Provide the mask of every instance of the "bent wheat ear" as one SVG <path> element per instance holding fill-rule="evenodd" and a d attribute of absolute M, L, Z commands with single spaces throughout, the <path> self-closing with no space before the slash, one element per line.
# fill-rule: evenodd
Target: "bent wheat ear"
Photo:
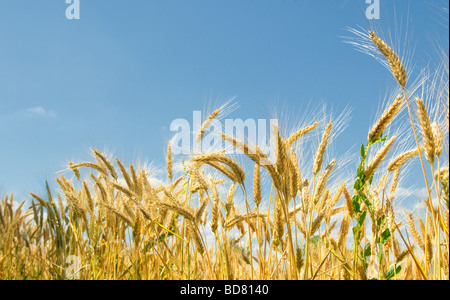
<path fill-rule="evenodd" d="M 80 174 L 79 170 L 75 167 L 74 168 L 75 164 L 71 162 L 69 162 L 69 167 L 71 168 L 75 175 L 78 181 L 79 180 L 80 180 L 81 175 Z"/>
<path fill-rule="evenodd" d="M 112 164 L 111 163 L 102 153 L 95 149 L 93 149 L 93 150 L 95 154 L 106 166 L 112 177 L 117 180 L 118 178 L 118 176 Z"/>
<path fill-rule="evenodd" d="M 245 180 L 245 173 L 241 166 L 233 159 L 227 156 L 220 152 L 204 154 L 196 156 L 191 159 L 193 162 L 200 163 L 205 163 L 210 165 L 214 167 L 232 180 L 237 182 L 243 184 Z M 219 163 L 229 166 L 230 170 L 223 168 L 220 164 L 216 164 Z"/>
<path fill-rule="evenodd" d="M 376 45 L 382 54 L 387 60 L 391 68 L 393 74 L 396 79 L 400 85 L 400 86 L 405 87 L 407 82 L 407 76 L 406 71 L 402 63 L 395 52 L 387 45 L 387 43 L 382 40 L 372 31 L 368 34 L 374 44 Z"/>
<path fill-rule="evenodd" d="M 232 145 L 244 153 L 248 157 L 255 162 L 267 170 L 270 176 L 273 181 L 274 185 L 277 189 L 280 189 L 282 185 L 280 175 L 277 169 L 267 155 L 263 153 L 261 149 L 258 146 L 254 147 L 250 147 L 249 145 L 234 137 L 232 137 L 222 134 L 221 137 L 224 141 Z"/>
<path fill-rule="evenodd" d="M 107 171 L 102 167 L 97 164 L 88 162 L 82 162 L 84 163 L 74 164 L 70 164 L 70 166 L 72 170 L 76 169 L 80 167 L 84 167 L 91 168 L 96 170 L 100 173 L 106 176 L 107 176 Z M 78 178 L 78 175 L 77 176 Z"/>

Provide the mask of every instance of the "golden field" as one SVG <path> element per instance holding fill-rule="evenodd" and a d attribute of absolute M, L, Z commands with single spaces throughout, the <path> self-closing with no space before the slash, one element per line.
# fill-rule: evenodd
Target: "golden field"
<path fill-rule="evenodd" d="M 272 128 L 276 141 L 276 159 L 272 160 L 259 148 L 224 133 L 220 138 L 228 145 L 242 151 L 249 167 L 245 168 L 239 159 L 222 151 L 194 154 L 174 167 L 176 158 L 169 143 L 167 153 L 167 176 L 162 183 L 154 183 L 150 170 L 134 165 L 124 165 L 121 160 L 94 149 L 92 161 L 68 163 L 69 172 L 58 177 L 56 193 L 48 184 L 45 195 L 32 194 L 32 204 L 14 205 L 13 195 L 7 196 L 0 203 L 0 279 L 13 280 L 31 279 L 146 280 L 228 280 L 239 279 L 272 280 L 449 280 L 449 253 L 448 82 L 448 57 L 443 58 L 443 67 L 425 99 L 409 81 L 408 69 L 388 43 L 372 31 L 360 34 L 381 58 L 397 81 L 398 87 L 362 141 L 357 168 L 349 181 L 336 173 L 344 159 L 328 159 L 327 151 L 336 126 L 333 121 L 320 119 L 302 128 Z M 428 193 L 424 203 L 427 212 L 420 216 L 397 208 L 396 190 L 403 177 L 411 174 L 404 171 L 413 159 L 419 163 L 422 174 L 414 174 Z M 391 149 L 406 137 L 414 140 L 414 147 L 393 155 Z M 216 110 L 204 122 L 195 142 L 200 143 L 212 120 L 221 113 L 223 107 Z M 398 136 L 388 129 L 401 119 L 407 132 Z M 308 162 L 304 163 L 304 151 L 313 147 L 314 153 Z M 309 143 L 306 137 L 316 134 L 317 143 Z"/>

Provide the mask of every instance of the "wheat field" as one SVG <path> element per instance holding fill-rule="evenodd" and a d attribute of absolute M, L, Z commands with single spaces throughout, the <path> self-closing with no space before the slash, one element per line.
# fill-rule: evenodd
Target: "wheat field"
<path fill-rule="evenodd" d="M 172 143 L 167 146 L 166 177 L 160 184 L 150 180 L 153 175 L 144 167 L 123 164 L 120 159 L 92 149 L 92 161 L 68 163 L 68 171 L 57 178 L 58 187 L 46 186 L 48 193 L 41 195 L 31 193 L 32 201 L 14 205 L 14 195 L 7 195 L 0 203 L 0 280 L 38 279 L 139 280 L 240 280 L 449 280 L 449 207 L 448 122 L 449 114 L 448 57 L 443 59 L 445 67 L 438 82 L 429 90 L 430 96 L 424 97 L 409 80 L 409 70 L 389 44 L 372 31 L 358 33 L 388 67 L 398 84 L 398 88 L 362 141 L 358 156 L 358 166 L 347 180 L 339 174 L 341 159 L 329 159 L 329 144 L 338 124 L 320 119 L 303 128 L 273 128 L 276 144 L 276 159 L 272 160 L 259 148 L 226 134 L 220 136 L 227 145 L 243 152 L 242 157 L 237 158 L 222 151 L 193 154 L 180 162 L 172 153 Z M 427 189 L 427 197 L 422 200 L 427 212 L 420 215 L 400 209 L 396 197 L 397 184 L 410 173 L 404 171 L 412 161 L 417 161 L 421 169 L 419 185 Z M 197 143 L 201 141 L 212 120 L 222 111 L 220 107 L 205 120 L 197 137 Z M 318 138 L 311 158 L 305 164 L 303 152 L 313 146 L 304 140 L 314 133 Z M 414 140 L 414 147 L 398 153 L 390 151 L 406 137 Z M 401 123 L 405 132 L 397 135 L 392 127 Z"/>

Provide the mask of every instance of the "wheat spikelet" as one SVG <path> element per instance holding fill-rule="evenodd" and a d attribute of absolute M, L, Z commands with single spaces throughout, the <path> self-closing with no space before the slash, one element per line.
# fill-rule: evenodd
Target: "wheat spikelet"
<path fill-rule="evenodd" d="M 292 162 L 292 166 L 293 170 L 292 169 L 293 177 L 293 184 L 297 185 L 296 186 L 295 189 L 293 186 L 293 190 L 295 190 L 295 195 L 299 192 L 301 193 L 303 187 L 302 182 L 303 182 L 301 173 L 300 168 L 297 157 L 294 151 L 290 148 L 289 149 L 290 157 Z M 294 181 L 295 179 L 296 181 L 296 182 Z"/>
<path fill-rule="evenodd" d="M 111 185 L 115 188 L 123 193 L 129 197 L 130 197 L 130 198 L 135 196 L 135 194 L 127 188 L 122 186 L 121 185 L 114 182 L 112 182 Z"/>
<path fill-rule="evenodd" d="M 212 166 L 213 167 L 231 180 L 231 181 L 240 183 L 240 184 L 244 183 L 242 181 L 242 177 L 238 177 L 235 172 L 231 169 L 220 163 L 215 161 L 210 161 L 205 164 Z"/>
<path fill-rule="evenodd" d="M 347 237 L 349 228 L 350 218 L 348 214 L 346 214 L 346 215 L 342 221 L 339 233 L 338 242 L 338 248 L 342 250 L 340 251 L 343 253 L 345 253 Z"/>
<path fill-rule="evenodd" d="M 69 167 L 71 168 L 75 175 L 78 181 L 79 180 L 80 180 L 81 175 L 80 174 L 79 170 L 75 167 L 74 168 L 75 164 L 73 162 L 69 162 Z"/>
<path fill-rule="evenodd" d="M 427 222 L 429 225 L 430 231 L 429 229 L 429 234 L 433 240 L 435 237 L 435 232 L 433 229 L 432 231 L 434 222 L 433 221 L 430 213 L 427 213 Z"/>
<path fill-rule="evenodd" d="M 427 235 L 424 222 L 423 221 L 420 217 L 419 220 L 419 226 L 421 233 L 423 241 L 424 240 L 425 240 L 426 235 Z"/>
<path fill-rule="evenodd" d="M 241 222 L 256 218 L 260 218 L 262 219 L 266 217 L 266 215 L 264 214 L 259 214 L 253 213 L 249 215 L 236 215 L 229 219 L 225 224 L 225 228 L 231 228 Z"/>
<path fill-rule="evenodd" d="M 276 166 L 279 174 L 283 177 L 285 177 L 284 173 L 287 169 L 287 162 L 288 164 L 287 157 L 287 150 L 286 145 L 284 140 L 280 135 L 278 127 L 275 125 L 273 125 L 274 136 L 278 137 L 277 138 L 277 157 Z"/>
<path fill-rule="evenodd" d="M 134 193 L 140 197 L 142 193 L 141 181 L 139 180 L 136 172 L 133 165 L 131 163 L 130 166 L 130 171 L 133 184 L 131 189 L 132 189 Z"/>
<path fill-rule="evenodd" d="M 58 204 L 61 216 L 65 219 L 65 208 L 62 200 L 59 194 L 58 195 Z M 1 209 L 0 211 L 1 213 Z"/>
<path fill-rule="evenodd" d="M 329 209 L 326 212 L 326 218 L 330 218 L 330 217 L 340 213 L 348 210 L 346 206 L 347 205 L 342 205 L 344 206 L 341 206 Z"/>
<path fill-rule="evenodd" d="M 369 163 L 364 172 L 366 178 L 370 178 L 381 163 L 387 154 L 389 150 L 392 146 L 396 139 L 395 135 L 381 148 L 375 156 Z"/>
<path fill-rule="evenodd" d="M 172 181 L 173 177 L 173 165 L 172 148 L 172 142 L 170 141 L 168 145 L 167 155 L 166 160 L 167 173 L 170 180 Z"/>
<path fill-rule="evenodd" d="M 204 177 L 199 171 L 199 164 L 194 163 L 190 163 L 192 164 L 189 164 L 189 172 L 192 177 L 193 181 L 198 183 L 201 189 L 208 189 L 209 186 Z"/>
<path fill-rule="evenodd" d="M 441 168 L 439 171 L 435 171 L 434 175 L 435 179 L 441 181 L 445 183 L 448 183 L 449 181 L 449 168 L 447 167 L 443 167 L 445 168 Z"/>
<path fill-rule="evenodd" d="M 400 177 L 400 168 L 397 168 L 394 172 L 394 174 L 392 178 L 389 190 L 390 194 L 390 202 L 392 202 L 394 197 L 395 192 L 397 188 L 399 179 Z"/>
<path fill-rule="evenodd" d="M 406 71 L 402 63 L 395 52 L 382 40 L 372 31 L 368 34 L 374 44 L 376 45 L 384 57 L 386 58 L 390 65 L 393 74 L 396 79 L 400 85 L 400 86 L 405 87 L 407 82 L 407 76 Z"/>
<path fill-rule="evenodd" d="M 260 166 L 257 164 L 255 164 L 253 178 L 253 199 L 256 205 L 259 206 L 261 202 L 262 198 L 261 193 L 261 181 Z"/>
<path fill-rule="evenodd" d="M 233 137 L 228 136 L 222 133 L 221 137 L 223 140 L 232 145 L 241 151 L 246 155 L 252 160 L 267 170 L 276 188 L 280 189 L 282 185 L 281 179 L 277 169 L 268 157 L 260 150 L 257 145 L 254 149 L 247 144 Z"/>
<path fill-rule="evenodd" d="M 131 190 L 133 190 L 133 184 L 131 179 L 129 175 L 121 161 L 117 158 L 116 157 L 116 161 L 122 173 L 122 175 L 127 184 L 128 188 Z"/>
<path fill-rule="evenodd" d="M 323 135 L 322 138 L 321 142 L 316 152 L 313 167 L 313 174 L 316 175 L 320 170 L 322 165 L 324 153 L 326 149 L 328 141 L 329 138 L 331 133 L 332 127 L 332 123 L 330 122 L 327 126 Z"/>
<path fill-rule="evenodd" d="M 310 184 L 308 180 L 309 179 L 305 179 L 302 184 L 304 188 L 302 190 L 302 195 L 301 195 L 303 207 L 305 212 L 307 211 L 311 201 L 311 197 L 309 193 Z"/>
<path fill-rule="evenodd" d="M 318 229 L 320 228 L 322 220 L 325 218 L 326 214 L 325 212 L 322 212 L 318 214 L 318 215 L 314 220 L 312 224 L 310 232 L 310 236 L 313 236 Z"/>
<path fill-rule="evenodd" d="M 245 180 L 245 173 L 241 166 L 233 159 L 221 153 L 214 152 L 214 153 L 203 154 L 196 156 L 191 159 L 193 162 L 202 163 L 206 163 L 214 167 L 223 173 L 232 180 L 237 182 L 243 184 Z M 231 169 L 232 173 L 229 172 L 220 167 L 220 165 L 217 165 L 216 162 L 221 163 L 227 165 Z"/>
<path fill-rule="evenodd" d="M 213 119 L 220 113 L 221 109 L 220 108 L 216 110 L 210 115 L 208 117 L 202 124 L 198 133 L 196 137 L 196 142 L 199 143 L 203 137 L 206 130 L 210 125 Z"/>
<path fill-rule="evenodd" d="M 444 136 L 441 127 L 435 122 L 433 122 L 431 126 L 434 139 L 435 151 L 436 154 L 439 158 L 441 155 L 443 150 L 443 146 Z"/>
<path fill-rule="evenodd" d="M 295 220 L 295 223 L 297 227 L 303 235 L 305 239 L 307 235 L 306 225 L 305 227 L 305 222 L 302 217 L 301 219 L 300 217 L 300 220 Z"/>
<path fill-rule="evenodd" d="M 76 196 L 76 194 L 73 189 L 73 188 L 70 184 L 64 177 L 65 176 L 61 176 L 61 178 L 57 178 L 56 180 L 57 182 L 61 187 L 63 191 L 66 200 L 70 208 L 77 214 L 82 214 L 83 210 L 84 209 L 82 204 Z M 40 198 L 31 193 L 31 194 L 35 199 L 39 200 Z"/>
<path fill-rule="evenodd" d="M 121 219 L 130 226 L 133 227 L 134 227 L 134 222 L 126 215 L 115 208 L 105 203 L 102 204 L 102 205 L 119 217 Z"/>
<path fill-rule="evenodd" d="M 413 238 L 417 245 L 419 245 L 425 253 L 425 244 L 423 240 L 417 231 L 415 226 L 415 222 L 413 216 L 411 212 L 409 212 L 407 216 L 407 222 L 410 228 L 411 234 Z"/>
<path fill-rule="evenodd" d="M 86 167 L 91 168 L 96 170 L 102 174 L 106 176 L 107 176 L 107 173 L 105 169 L 97 164 L 89 162 L 85 162 L 83 163 L 75 164 L 71 164 L 70 166 L 72 170 L 82 167 Z M 79 176 L 79 172 L 78 174 L 77 178 Z"/>
<path fill-rule="evenodd" d="M 84 191 L 86 195 L 87 203 L 88 204 L 87 206 L 89 210 L 90 213 L 93 213 L 94 211 L 94 201 L 89 190 L 87 183 L 84 181 L 83 180 L 83 185 Z"/>
<path fill-rule="evenodd" d="M 95 154 L 106 166 L 112 177 L 117 180 L 118 178 L 118 176 L 112 164 L 111 163 L 102 153 L 95 149 L 93 149 L 93 150 Z"/>
<path fill-rule="evenodd" d="M 195 217 L 193 213 L 190 208 L 183 207 L 183 206 L 172 203 L 164 202 L 160 201 L 156 201 L 151 204 L 153 206 L 168 209 L 173 211 L 191 221 L 195 221 Z"/>
<path fill-rule="evenodd" d="M 408 255 L 410 250 L 406 249 L 404 250 L 400 253 L 398 255 L 394 255 L 396 256 L 396 264 L 400 264 Z"/>
<path fill-rule="evenodd" d="M 203 254 L 205 251 L 203 244 L 198 232 L 194 226 L 191 222 L 188 222 L 188 227 L 187 225 L 188 231 L 190 236 L 193 240 L 197 250 L 200 254 Z"/>
<path fill-rule="evenodd" d="M 233 201 L 234 197 L 237 187 L 236 183 L 233 182 L 229 189 L 229 190 L 227 194 L 225 208 L 227 216 L 231 213 L 234 207 L 233 205 Z"/>
<path fill-rule="evenodd" d="M 434 161 L 435 151 L 434 135 L 432 129 L 429 117 L 424 103 L 421 98 L 416 98 L 417 110 L 418 115 L 421 126 L 425 151 L 425 155 L 429 163 L 433 165 Z"/>
<path fill-rule="evenodd" d="M 213 184 L 210 185 L 211 193 L 212 197 L 214 201 L 213 203 L 212 210 L 211 225 L 211 229 L 214 233 L 217 229 L 218 225 L 219 212 L 220 214 L 220 209 L 219 205 L 220 201 L 217 189 L 215 185 Z"/>
<path fill-rule="evenodd" d="M 336 163 L 336 159 L 333 159 L 323 172 L 318 181 L 315 189 L 313 203 L 316 204 L 322 195 L 323 191 L 324 193 L 325 188 L 328 178 Z"/>
<path fill-rule="evenodd" d="M 315 122 L 315 123 L 299 130 L 291 135 L 286 141 L 286 146 L 288 149 L 300 138 L 318 126 L 319 122 Z"/>
<path fill-rule="evenodd" d="M 171 183 L 170 188 L 171 190 L 175 190 L 177 186 L 181 183 L 184 178 L 184 176 L 181 176 L 179 177 Z M 141 183 L 142 183 L 142 176 L 146 176 L 144 175 L 142 175 L 143 172 L 141 171 L 141 180 L 138 181 Z"/>
<path fill-rule="evenodd" d="M 408 151 L 398 156 L 389 162 L 388 166 L 388 170 L 389 172 L 393 172 L 400 168 L 400 167 L 406 163 L 406 161 L 414 157 L 419 153 L 419 149 L 416 148 Z"/>
<path fill-rule="evenodd" d="M 197 223 L 200 223 L 202 217 L 207 205 L 209 201 L 209 197 L 203 198 L 205 197 L 199 195 L 199 203 L 200 203 L 198 208 L 195 213 L 195 215 L 194 217 Z M 203 196 L 203 193 L 202 194 Z"/>
<path fill-rule="evenodd" d="M 327 205 L 326 208 L 328 213 L 329 213 L 337 203 L 339 201 L 340 197 L 343 192 L 345 188 L 346 183 L 342 183 L 336 192 L 328 203 L 325 204 Z"/>
<path fill-rule="evenodd" d="M 428 225 L 430 229 L 427 233 L 424 223 L 420 217 L 419 219 L 419 224 L 422 236 L 422 240 L 424 241 L 425 247 L 426 259 L 428 263 L 431 263 L 433 255 L 432 237 L 430 233 L 432 231 L 432 224 L 434 223 L 429 223 Z"/>
<path fill-rule="evenodd" d="M 278 246 L 281 243 L 284 232 L 283 220 L 282 213 L 282 206 L 281 201 L 278 196 L 275 199 L 274 221 L 274 230 L 273 234 L 274 238 L 274 244 Z"/>
<path fill-rule="evenodd" d="M 390 123 L 400 110 L 402 106 L 403 102 L 403 96 L 399 95 L 390 106 L 390 107 L 386 109 L 382 115 L 373 126 L 368 135 L 368 141 L 370 142 L 376 140 L 380 138 L 388 124 Z"/>
<path fill-rule="evenodd" d="M 344 196 L 346 201 L 346 205 L 349 215 L 352 216 L 354 215 L 353 205 L 352 202 L 352 198 L 348 192 L 346 188 L 344 188 L 343 193 L 344 191 Z"/>
<path fill-rule="evenodd" d="M 330 202 L 329 200 L 331 196 L 330 195 L 330 191 L 331 190 L 327 189 L 323 192 L 323 194 L 318 205 L 317 204 L 316 210 L 319 212 L 325 211 L 326 209 L 325 203 Z"/>
<path fill-rule="evenodd" d="M 330 234 L 335 227 L 337 223 L 337 221 L 334 221 L 325 231 L 322 235 L 322 239 L 325 239 L 329 237 L 330 235 Z"/>

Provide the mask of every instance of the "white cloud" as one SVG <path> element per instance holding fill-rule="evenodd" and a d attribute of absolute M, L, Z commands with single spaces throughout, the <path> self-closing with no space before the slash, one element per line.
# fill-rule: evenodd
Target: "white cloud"
<path fill-rule="evenodd" d="M 56 117 L 56 113 L 53 111 L 47 110 L 40 106 L 36 106 L 38 107 L 29 108 L 27 109 L 27 113 L 30 113 L 28 114 L 38 116 L 45 117 Z"/>

